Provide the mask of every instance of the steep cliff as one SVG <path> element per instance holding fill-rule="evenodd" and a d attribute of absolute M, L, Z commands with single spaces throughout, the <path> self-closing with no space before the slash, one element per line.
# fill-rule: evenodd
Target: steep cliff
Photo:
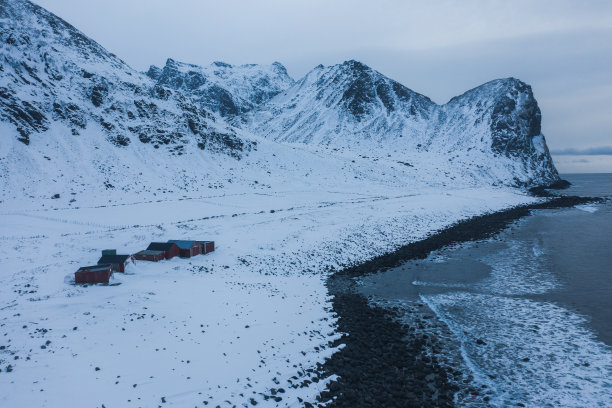
<path fill-rule="evenodd" d="M 519 186 L 549 184 L 558 180 L 558 174 L 553 164 L 541 131 L 541 114 L 531 88 L 526 84 L 514 78 L 494 80 L 452 99 L 447 104 L 439 105 L 361 63 L 353 60 L 329 67 L 318 66 L 291 87 L 244 116 L 248 128 L 253 132 L 278 141 L 295 142 L 355 149 L 383 151 L 401 151 L 409 153 L 430 152 L 452 161 L 464 161 L 487 179 L 494 175 L 500 183 Z"/>

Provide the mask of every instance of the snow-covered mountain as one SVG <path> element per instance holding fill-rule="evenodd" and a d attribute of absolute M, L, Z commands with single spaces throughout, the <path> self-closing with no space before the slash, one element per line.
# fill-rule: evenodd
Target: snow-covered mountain
<path fill-rule="evenodd" d="M 293 85 L 294 81 L 288 74 L 284 66 L 278 62 L 268 65 L 251 64 L 235 66 L 222 62 L 214 62 L 206 67 L 178 62 L 172 59 L 168 59 L 165 66 L 161 69 L 152 65 L 146 74 L 160 85 L 177 90 L 196 99 L 205 108 L 218 113 L 223 116 L 235 116 L 246 112 L 269 99 Z"/>
<path fill-rule="evenodd" d="M 421 146 L 429 150 L 448 154 L 455 158 L 462 154 L 482 168 L 484 172 L 492 174 L 510 185 L 549 185 L 559 180 L 559 175 L 552 161 L 544 136 L 541 132 L 541 113 L 530 86 L 515 78 L 508 78 L 491 81 L 452 99 L 445 105 L 437 106 L 428 131 L 429 140 Z"/>
<path fill-rule="evenodd" d="M 421 183 L 436 186 L 458 183 L 519 186 L 548 184 L 559 179 L 540 130 L 540 112 L 529 86 L 515 79 L 495 80 L 440 105 L 354 60 L 330 67 L 319 66 L 295 83 L 281 64 L 233 66 L 217 62 L 203 68 L 169 59 L 163 68 L 151 67 L 146 74 L 135 70 L 63 20 L 27 0 L 0 0 L 0 170 L 4 197 L 47 197 L 66 190 L 76 194 L 91 190 L 90 182 L 125 191 L 173 192 L 170 186 L 187 193 L 227 184 L 227 171 L 233 171 L 233 182 L 242 177 L 246 184 L 267 165 L 262 177 L 273 183 L 268 174 L 282 174 L 286 184 L 305 174 L 319 174 L 321 183 L 329 183 L 327 170 L 333 168 L 335 180 L 360 180 L 397 185 L 418 178 Z M 303 169 L 307 155 L 316 154 L 318 164 Z M 253 156 L 240 164 L 240 177 L 235 159 Z M 320 159 L 334 164 L 322 165 Z M 253 151 L 258 142 L 260 152 Z"/>
<path fill-rule="evenodd" d="M 318 66 L 287 90 L 245 115 L 244 120 L 251 131 L 278 141 L 304 143 L 367 150 L 371 149 L 400 151 L 417 153 L 425 151 L 475 164 L 481 168 L 483 175 L 493 172 L 502 183 L 515 185 L 548 184 L 559 179 L 540 129 L 541 114 L 530 87 L 522 82 L 513 78 L 492 81 L 454 98 L 445 105 L 437 105 L 428 98 L 413 91 L 359 62 L 351 60 L 334 66 Z"/>
<path fill-rule="evenodd" d="M 323 279 L 334 271 L 387 254 L 470 217 L 539 200 L 509 185 L 545 184 L 558 178 L 540 131 L 540 113 L 530 88 L 515 79 L 492 81 L 441 106 L 354 60 L 334 67 L 319 67 L 295 83 L 280 64 L 231 66 L 218 63 L 202 68 L 169 60 L 163 69 L 151 68 L 147 74 L 135 70 L 61 19 L 26 0 L 0 0 L 0 260 L 0 320 L 5 333 L 0 346 L 0 390 L 0 406 L 64 407 L 68 394 L 76 406 L 173 406 L 313 406 L 335 376 L 318 369 L 347 342 Z M 75 269 L 97 262 L 102 248 L 117 248 L 119 253 L 134 254 L 150 243 L 170 239 L 214 239 L 217 251 L 202 257 L 130 264 L 128 273 L 115 273 L 111 286 L 73 286 Z"/>
<path fill-rule="evenodd" d="M 414 92 L 361 63 L 353 60 L 338 65 L 326 67 L 319 65 L 287 90 L 245 116 L 249 126 L 254 132 L 280 141 L 350 146 L 369 140 L 384 143 L 390 137 L 404 137 L 415 141 L 424 134 L 435 105 L 429 98 Z"/>
<path fill-rule="evenodd" d="M 0 69 L 0 117 L 2 121 L 11 123 L 19 133 L 19 140 L 26 144 L 55 125 L 63 125 L 66 141 L 75 140 L 88 128 L 93 128 L 118 147 L 126 146 L 132 143 L 148 143 L 158 147 L 166 145 L 175 153 L 181 153 L 185 145 L 191 144 L 202 149 L 219 150 L 236 155 L 249 146 L 237 137 L 233 129 L 224 123 L 216 121 L 215 117 L 185 95 L 158 85 L 145 75 L 134 70 L 114 55 L 61 19 L 31 2 L 15 0 L 0 0 L 0 51 L 2 58 Z"/>

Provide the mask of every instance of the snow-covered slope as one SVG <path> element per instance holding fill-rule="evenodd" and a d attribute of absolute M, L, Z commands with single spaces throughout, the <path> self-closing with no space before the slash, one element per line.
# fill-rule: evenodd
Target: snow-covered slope
<path fill-rule="evenodd" d="M 281 64 L 233 66 L 216 62 L 205 68 L 169 60 L 163 69 L 152 67 L 147 74 L 138 72 L 64 21 L 32 3 L 21 0 L 0 0 L 0 48 L 3 58 L 0 64 L 0 125 L 3 129 L 0 168 L 13 179 L 4 187 L 15 193 L 15 186 L 27 185 L 46 186 L 69 173 L 99 172 L 99 178 L 114 186 L 126 176 L 136 184 L 175 184 L 193 171 L 189 164 L 214 162 L 214 152 L 221 151 L 238 158 L 255 146 L 254 140 L 262 136 L 281 142 L 298 142 L 327 147 L 329 156 L 338 148 L 348 148 L 356 155 L 377 155 L 413 165 L 425 182 L 442 183 L 450 176 L 473 183 L 517 186 L 549 184 L 559 179 L 540 130 L 540 112 L 529 86 L 515 79 L 496 80 L 470 91 L 442 106 L 354 60 L 330 67 L 319 66 L 295 83 Z M 165 171 L 156 172 L 154 182 L 146 162 L 164 162 Z M 211 179 L 205 164 L 198 164 L 207 184 L 216 184 L 220 179 Z M 167 158 L 188 155 L 192 159 L 178 166 Z M 49 166 L 49 158 L 66 162 Z M 15 145 L 15 139 L 32 148 Z M 70 183 L 83 184 L 71 176 Z"/>
<path fill-rule="evenodd" d="M 373 185 L 403 188 L 442 188 L 448 185 L 472 185 L 481 181 L 453 170 L 442 159 L 425 154 L 407 159 L 402 153 L 387 156 L 320 149 L 315 146 L 292 146 L 260 138 L 242 129 L 234 129 L 220 117 L 203 109 L 199 102 L 182 93 L 154 83 L 152 79 L 134 70 L 68 24 L 32 3 L 20 0 L 0 0 L 2 48 L 0 79 L 0 204 L 6 208 L 70 208 L 226 194 L 244 194 L 246 190 L 264 194 L 292 189 L 315 191 L 331 186 L 338 191 L 366 191 Z M 232 91 L 238 95 L 247 95 L 252 88 Z M 218 154 L 217 149 L 232 155 Z M 259 67 L 252 72 L 266 71 Z"/>
<path fill-rule="evenodd" d="M 397 137 L 415 138 L 424 133 L 435 104 L 426 97 L 414 92 L 357 61 L 348 61 L 342 64 L 328 67 L 319 65 L 287 90 L 247 115 L 250 127 L 255 132 L 280 141 L 340 145 L 345 146 L 359 143 L 365 139 L 383 143 L 394 143 Z"/>
<path fill-rule="evenodd" d="M 222 62 L 215 62 L 206 67 L 183 63 L 168 59 L 165 66 L 161 69 L 152 65 L 146 74 L 160 85 L 180 91 L 185 94 L 193 97 L 205 108 L 218 113 L 223 116 L 234 116 L 248 111 L 271 98 L 291 86 L 294 82 L 282 64 L 275 62 L 269 66 L 252 64 L 235 66 Z"/>
<path fill-rule="evenodd" d="M 57 129 L 66 143 L 76 142 L 91 130 L 118 147 L 136 143 L 148 143 L 157 147 L 168 145 L 170 150 L 178 154 L 188 145 L 197 146 L 201 149 L 220 150 L 236 156 L 250 145 L 237 138 L 233 129 L 215 120 L 215 117 L 183 94 L 157 85 L 147 76 L 136 71 L 92 40 L 58 17 L 30 2 L 17 0 L 0 0 L 0 112 L 0 119 L 13 125 L 21 142 L 28 144 L 49 129 Z"/>
<path fill-rule="evenodd" d="M 429 139 L 422 147 L 428 150 L 451 154 L 451 160 L 461 155 L 481 167 L 484 173 L 492 174 L 507 184 L 514 185 L 550 184 L 559 180 L 559 176 L 548 150 L 544 136 L 541 132 L 541 113 L 530 86 L 515 78 L 508 78 L 491 81 L 450 100 L 447 104 L 437 107 L 428 130 Z"/>
<path fill-rule="evenodd" d="M 446 104 L 441 106 L 359 62 L 351 60 L 337 65 L 326 67 L 318 66 L 290 88 L 244 116 L 244 120 L 251 131 L 278 141 L 296 142 L 350 148 L 365 151 L 401 151 L 407 153 L 433 152 L 452 161 L 462 161 L 484 180 L 511 185 L 548 184 L 559 179 L 540 130 L 541 114 L 530 87 L 522 82 L 513 78 L 492 81 L 454 98 Z"/>

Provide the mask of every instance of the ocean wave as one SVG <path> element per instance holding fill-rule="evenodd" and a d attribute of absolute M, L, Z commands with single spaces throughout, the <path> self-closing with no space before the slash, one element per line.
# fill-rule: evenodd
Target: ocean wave
<path fill-rule="evenodd" d="M 516 406 L 519 402 L 528 406 L 547 407 L 612 407 L 612 351 L 610 347 L 596 340 L 592 332 L 585 326 L 586 318 L 553 304 L 521 298 L 461 292 L 445 294 L 424 296 L 420 297 L 452 331 L 460 343 L 462 356 L 477 382 L 484 386 L 490 403 L 494 406 Z M 458 406 L 471 406 L 465 401 L 459 400 Z"/>

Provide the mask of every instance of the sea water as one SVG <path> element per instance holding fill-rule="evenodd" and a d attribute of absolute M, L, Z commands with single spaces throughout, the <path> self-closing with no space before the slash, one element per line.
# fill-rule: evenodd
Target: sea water
<path fill-rule="evenodd" d="M 425 260 L 408 262 L 400 267 L 363 279 L 360 291 L 380 302 L 403 304 L 426 304 L 435 315 L 440 327 L 430 325 L 430 334 L 444 339 L 442 350 L 436 350 L 440 362 L 465 373 L 455 402 L 459 406 L 612 407 L 612 201 L 600 204 L 589 204 L 567 209 L 539 210 L 520 220 L 491 239 L 463 244 L 434 252 Z M 563 175 L 573 185 L 562 194 L 607 197 L 612 197 L 612 174 L 583 174 L 579 175 Z M 468 386 L 479 393 L 465 391 Z"/>

